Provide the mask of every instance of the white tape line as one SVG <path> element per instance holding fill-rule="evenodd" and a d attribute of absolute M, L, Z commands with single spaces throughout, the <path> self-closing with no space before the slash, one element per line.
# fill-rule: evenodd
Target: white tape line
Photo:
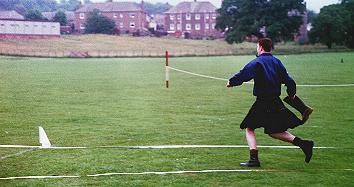
<path fill-rule="evenodd" d="M 317 171 L 353 171 L 353 169 L 300 169 L 286 170 L 264 169 L 253 169 L 255 170 L 247 169 L 238 169 L 236 170 L 205 170 L 183 171 L 178 171 L 156 172 L 127 172 L 111 173 L 95 174 L 83 176 L 30 176 L 14 177 L 10 177 L 0 178 L 0 180 L 4 180 L 25 179 L 46 179 L 67 178 L 71 178 L 90 177 L 110 176 L 119 175 L 162 175 L 173 174 L 200 173 L 217 173 L 238 172 L 242 173 L 243 172 L 296 172 Z"/>
<path fill-rule="evenodd" d="M 159 172 L 147 172 L 127 173 L 106 173 L 102 174 L 86 175 L 89 177 L 109 176 L 118 175 L 157 175 L 176 174 L 197 173 L 211 173 L 230 172 L 292 172 L 311 171 L 353 171 L 353 169 L 317 169 L 289 170 L 281 170 L 267 169 L 253 169 L 255 170 L 247 169 L 239 169 L 237 170 L 202 170 L 196 171 L 198 170 L 192 171 L 179 171 Z"/>
<path fill-rule="evenodd" d="M 0 148 L 41 148 L 41 146 L 33 146 L 19 145 L 0 145 Z"/>
<path fill-rule="evenodd" d="M 49 179 L 64 178 L 80 178 L 80 176 L 25 176 L 21 177 L 12 177 L 0 178 L 0 180 L 7 180 L 22 179 Z"/>
<path fill-rule="evenodd" d="M 0 145 L 0 148 L 30 148 L 51 149 L 84 149 L 105 148 L 111 148 L 132 149 L 173 149 L 194 148 L 248 148 L 248 146 L 246 145 L 167 145 L 147 146 L 105 146 L 85 147 L 57 147 L 53 146 L 48 148 L 44 148 L 40 146 L 32 146 L 12 145 Z M 300 147 L 294 146 L 256 146 L 259 148 L 283 149 L 297 149 Z M 314 147 L 314 149 L 335 149 L 335 147 Z"/>
<path fill-rule="evenodd" d="M 228 81 L 228 79 L 221 78 L 209 76 L 195 73 L 190 72 L 182 70 L 168 66 L 168 68 L 176 71 L 188 74 L 197 76 L 207 78 L 213 79 L 217 80 Z"/>
<path fill-rule="evenodd" d="M 25 153 L 31 152 L 39 148 L 33 148 L 28 150 L 23 150 L 19 152 L 12 154 L 4 156 L 0 158 L 1 160 L 12 157 L 21 155 Z"/>
<path fill-rule="evenodd" d="M 119 148 L 138 149 L 170 149 L 189 148 L 250 148 L 246 145 L 159 145 L 157 146 L 100 146 L 97 148 Z M 282 149 L 297 149 L 300 147 L 294 146 L 256 146 L 259 148 L 263 148 Z M 332 149 L 336 147 L 334 147 L 313 147 L 316 149 Z"/>
<path fill-rule="evenodd" d="M 176 71 L 184 73 L 201 77 L 213 79 L 217 80 L 228 81 L 228 79 L 221 78 L 209 76 L 195 73 L 179 69 L 175 68 L 169 66 L 168 68 L 169 68 Z M 341 84 L 325 85 L 305 85 L 299 84 L 301 85 L 297 85 L 297 87 L 353 87 L 354 85 L 354 84 Z M 254 84 L 254 82 L 243 82 L 246 84 Z"/>

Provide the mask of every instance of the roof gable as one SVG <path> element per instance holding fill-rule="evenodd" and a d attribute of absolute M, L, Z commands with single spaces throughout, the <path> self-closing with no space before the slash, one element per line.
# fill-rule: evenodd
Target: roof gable
<path fill-rule="evenodd" d="M 86 4 L 82 7 L 75 11 L 78 12 L 91 12 L 95 9 L 97 9 L 102 12 L 112 12 L 131 11 L 143 11 L 143 10 L 139 4 L 131 2 L 108 2 L 104 3 L 92 3 Z"/>
<path fill-rule="evenodd" d="M 217 9 L 214 5 L 209 2 L 182 2 L 173 7 L 168 11 L 165 13 L 201 13 L 212 12 L 216 12 L 216 8 Z"/>
<path fill-rule="evenodd" d="M 11 11 L 0 11 L 0 19 L 13 20 L 25 20 L 24 16 L 23 16 L 20 14 L 13 10 Z"/>

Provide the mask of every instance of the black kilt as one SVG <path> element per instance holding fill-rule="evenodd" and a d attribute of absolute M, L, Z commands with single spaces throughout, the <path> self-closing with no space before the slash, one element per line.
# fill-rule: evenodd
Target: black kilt
<path fill-rule="evenodd" d="M 254 129 L 264 127 L 264 133 L 267 134 L 280 133 L 286 131 L 290 128 L 292 129 L 298 126 L 303 124 L 302 120 L 301 120 L 293 113 L 287 108 L 285 106 L 279 97 L 261 98 L 257 96 L 257 99 L 242 122 L 240 126 L 241 129 L 249 128 Z"/>

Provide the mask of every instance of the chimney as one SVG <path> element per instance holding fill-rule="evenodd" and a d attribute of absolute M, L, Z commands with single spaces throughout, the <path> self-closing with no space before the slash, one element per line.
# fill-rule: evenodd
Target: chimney
<path fill-rule="evenodd" d="M 142 10 L 144 11 L 144 0 L 142 0 L 141 2 L 141 6 L 140 4 Z"/>

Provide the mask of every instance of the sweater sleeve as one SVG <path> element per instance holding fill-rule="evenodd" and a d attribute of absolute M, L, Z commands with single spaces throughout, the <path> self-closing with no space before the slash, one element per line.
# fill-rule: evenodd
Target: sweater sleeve
<path fill-rule="evenodd" d="M 232 77 L 229 80 L 231 86 L 237 86 L 242 85 L 243 82 L 245 82 L 249 81 L 255 77 L 256 73 L 256 69 L 257 63 L 254 61 L 252 61 L 249 63 L 241 70 Z"/>
<path fill-rule="evenodd" d="M 286 69 L 282 63 L 280 61 L 279 65 L 280 63 L 280 73 L 281 83 L 286 85 L 287 88 L 287 92 L 290 97 L 294 96 L 295 94 L 296 96 L 296 84 L 292 77 L 289 75 Z"/>

